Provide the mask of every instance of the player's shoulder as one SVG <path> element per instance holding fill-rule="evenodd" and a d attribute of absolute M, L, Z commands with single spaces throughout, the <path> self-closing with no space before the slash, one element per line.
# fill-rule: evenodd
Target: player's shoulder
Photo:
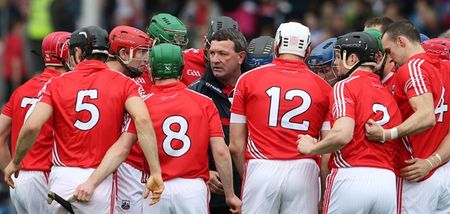
<path fill-rule="evenodd" d="M 239 78 L 239 80 L 244 79 L 252 79 L 256 78 L 258 79 L 262 77 L 265 73 L 273 71 L 273 69 L 276 65 L 277 64 L 268 63 L 270 64 L 263 65 L 248 71 L 242 74 Z"/>
<path fill-rule="evenodd" d="M 202 102 L 207 103 L 212 102 L 212 99 L 209 97 L 198 92 L 188 88 L 185 88 L 184 91 L 186 95 L 198 102 Z"/>

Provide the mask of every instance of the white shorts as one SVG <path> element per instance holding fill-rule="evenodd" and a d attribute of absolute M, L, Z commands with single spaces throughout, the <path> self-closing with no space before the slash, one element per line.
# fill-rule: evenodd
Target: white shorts
<path fill-rule="evenodd" d="M 323 205 L 323 214 L 332 213 L 341 213 L 364 214 L 372 213 L 395 214 L 397 211 L 397 204 L 396 177 L 394 173 L 387 169 L 368 167 L 353 167 L 347 168 L 332 169 L 331 173 L 328 175 Z"/>
<path fill-rule="evenodd" d="M 41 171 L 36 171 L 20 170 L 18 178 L 12 177 L 15 184 L 15 189 L 10 188 L 11 201 L 12 201 L 16 209 L 18 214 L 27 213 L 48 213 L 49 206 L 47 202 L 48 184 L 48 173 Z"/>
<path fill-rule="evenodd" d="M 441 167 L 437 170 L 441 179 L 442 182 L 441 193 L 438 203 L 437 212 L 435 213 L 440 214 L 449 214 L 450 212 L 450 162 L 447 162 L 446 164 Z"/>
<path fill-rule="evenodd" d="M 73 199 L 73 195 L 77 186 L 82 183 L 85 182 L 95 169 L 91 168 L 65 167 L 53 166 L 49 178 L 49 190 L 54 192 L 67 200 Z M 115 186 L 115 182 L 113 182 L 113 176 L 109 175 L 95 190 L 89 202 L 83 202 L 71 201 L 72 206 L 75 213 L 98 214 L 109 214 L 113 213 L 114 206 Z M 54 201 L 50 207 L 50 213 L 67 213 L 63 207 Z"/>
<path fill-rule="evenodd" d="M 318 214 L 319 190 L 319 168 L 316 162 L 311 159 L 287 160 L 267 160 L 251 159 L 246 163 L 243 182 L 243 190 L 242 199 L 243 203 L 242 210 L 242 214 L 251 213 L 276 213 L 285 214 L 299 213 L 306 214 L 311 213 Z"/>
<path fill-rule="evenodd" d="M 124 162 L 119 167 L 117 171 L 117 192 L 116 197 L 115 208 L 114 213 L 118 214 L 125 213 L 129 213 L 138 214 L 142 213 L 142 208 L 143 192 L 145 184 L 141 182 L 142 174 L 143 172 Z"/>
<path fill-rule="evenodd" d="M 435 171 L 434 174 L 424 181 L 411 183 L 406 180 L 403 180 L 402 195 L 402 214 L 425 213 L 439 213 L 446 214 L 450 213 L 450 183 L 449 179 L 450 175 L 450 167 L 449 162 Z"/>
<path fill-rule="evenodd" d="M 162 194 L 159 202 L 154 205 L 149 206 L 150 202 L 150 196 L 143 201 L 143 209 L 144 213 L 165 214 L 208 214 L 209 192 L 206 184 L 204 180 L 200 178 L 194 179 L 175 178 L 164 182 L 165 188 Z"/>

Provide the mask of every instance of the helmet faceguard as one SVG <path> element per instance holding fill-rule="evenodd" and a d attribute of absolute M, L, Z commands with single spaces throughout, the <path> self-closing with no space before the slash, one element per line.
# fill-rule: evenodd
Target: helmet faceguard
<path fill-rule="evenodd" d="M 273 48 L 274 46 L 274 40 L 272 37 L 266 36 L 261 36 L 259 37 L 251 40 L 247 49 L 247 55 L 244 62 L 244 66 L 246 70 L 250 70 L 265 64 L 271 63 L 274 58 Z"/>

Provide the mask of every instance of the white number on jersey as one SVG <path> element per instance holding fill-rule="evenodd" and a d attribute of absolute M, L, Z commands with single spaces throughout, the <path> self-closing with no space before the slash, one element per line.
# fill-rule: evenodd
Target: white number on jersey
<path fill-rule="evenodd" d="M 380 126 L 382 126 L 386 124 L 390 121 L 390 115 L 389 115 L 387 107 L 381 104 L 374 104 L 372 108 L 372 109 L 374 113 L 381 112 L 383 116 L 382 117 L 380 120 L 376 121 L 375 122 Z"/>
<path fill-rule="evenodd" d="M 437 105 L 435 109 L 435 114 L 439 114 L 439 116 L 437 120 L 437 122 L 443 122 L 444 114 L 444 113 L 448 111 L 448 106 L 445 102 L 445 98 L 444 100 L 445 94 L 445 87 L 442 87 L 442 91 L 439 102 Z"/>
<path fill-rule="evenodd" d="M 297 89 L 293 89 L 286 92 L 284 99 L 291 101 L 296 97 L 300 97 L 303 101 L 301 105 L 295 108 L 290 110 L 284 114 L 281 118 L 280 125 L 284 128 L 302 131 L 308 131 L 310 122 L 305 120 L 300 123 L 296 123 L 289 121 L 294 117 L 301 115 L 309 109 L 311 105 L 311 99 L 310 95 L 306 92 L 302 90 Z M 280 102 L 280 98 L 281 88 L 277 87 L 272 87 L 266 91 L 266 93 L 270 98 L 269 122 L 269 126 L 273 127 L 277 127 Z"/>
<path fill-rule="evenodd" d="M 24 97 L 21 102 L 20 107 L 22 108 L 26 108 L 27 105 L 31 105 L 30 109 L 27 112 L 25 116 L 24 121 L 26 121 L 29 117 L 33 111 L 39 99 L 38 98 L 34 98 Z"/>
<path fill-rule="evenodd" d="M 188 123 L 184 117 L 178 116 L 170 116 L 164 120 L 162 127 L 163 132 L 166 136 L 163 141 L 163 149 L 166 154 L 173 157 L 179 157 L 187 153 L 190 148 L 191 144 L 190 138 L 186 135 L 188 128 Z M 174 139 L 181 141 L 182 145 L 180 149 L 173 148 L 172 143 Z M 179 131 L 173 131 L 171 128 L 172 124 L 178 124 L 179 127 Z"/>
<path fill-rule="evenodd" d="M 95 89 L 90 89 L 88 90 L 83 90 L 78 92 L 77 97 L 75 110 L 76 112 L 87 111 L 91 114 L 91 117 L 89 121 L 85 122 L 83 122 L 77 119 L 74 124 L 75 127 L 81 130 L 86 131 L 91 129 L 98 123 L 99 119 L 99 112 L 98 108 L 94 104 L 87 102 L 83 102 L 84 98 L 87 97 L 92 100 L 93 99 L 97 99 L 98 97 L 98 91 Z"/>

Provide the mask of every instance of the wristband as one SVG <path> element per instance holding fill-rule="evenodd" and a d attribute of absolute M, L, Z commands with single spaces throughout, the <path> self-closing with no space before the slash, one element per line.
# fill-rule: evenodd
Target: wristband
<path fill-rule="evenodd" d="M 432 170 L 434 167 L 430 160 L 428 159 L 424 159 L 430 164 L 431 168 Z"/>
<path fill-rule="evenodd" d="M 437 157 L 436 158 L 439 160 L 439 164 L 438 164 L 439 166 L 442 162 L 442 161 L 441 157 L 439 153 L 437 153 L 433 155 Z"/>
<path fill-rule="evenodd" d="M 398 131 L 396 127 L 391 129 L 390 130 L 391 139 L 396 139 L 398 136 Z"/>

